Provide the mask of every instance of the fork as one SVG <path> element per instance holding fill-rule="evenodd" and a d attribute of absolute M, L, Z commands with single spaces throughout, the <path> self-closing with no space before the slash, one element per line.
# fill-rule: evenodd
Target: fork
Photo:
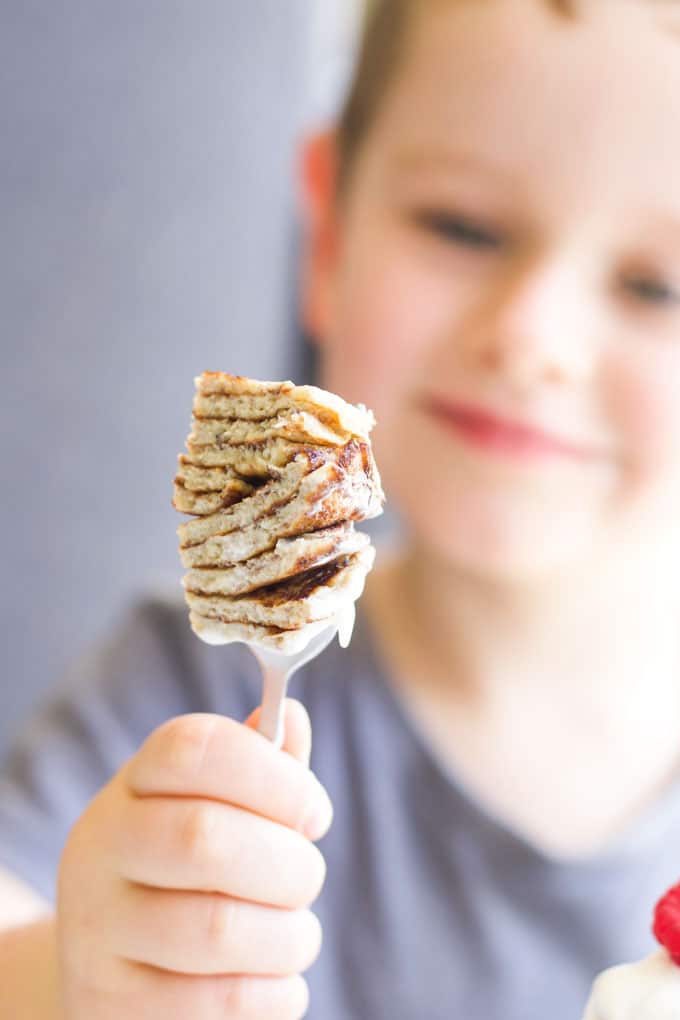
<path fill-rule="evenodd" d="M 261 666 L 263 679 L 263 694 L 258 731 L 270 740 L 276 748 L 281 748 L 284 738 L 284 710 L 289 681 L 293 673 L 321 653 L 333 639 L 339 629 L 337 620 L 332 620 L 328 627 L 313 636 L 307 645 L 299 651 L 292 653 L 285 653 L 249 643 L 249 647 Z"/>

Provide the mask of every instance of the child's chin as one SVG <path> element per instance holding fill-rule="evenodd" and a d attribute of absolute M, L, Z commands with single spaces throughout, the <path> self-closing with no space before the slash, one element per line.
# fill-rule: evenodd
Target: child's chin
<path fill-rule="evenodd" d="M 499 582 L 531 583 L 586 568 L 592 553 L 592 528 L 584 527 L 584 521 L 557 520 L 525 507 L 474 504 L 468 507 L 462 498 L 455 508 L 449 507 L 447 513 L 443 505 L 422 508 L 417 524 L 421 539 L 454 569 Z"/>

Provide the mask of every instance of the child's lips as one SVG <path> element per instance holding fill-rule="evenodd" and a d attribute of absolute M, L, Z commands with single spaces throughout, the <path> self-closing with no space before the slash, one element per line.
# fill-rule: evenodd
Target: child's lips
<path fill-rule="evenodd" d="M 584 444 L 570 441 L 531 425 L 506 419 L 484 409 L 470 405 L 447 401 L 437 397 L 428 397 L 425 402 L 426 410 L 442 424 L 473 445 L 513 457 L 528 458 L 563 457 L 580 460 L 592 459 L 596 451 Z"/>

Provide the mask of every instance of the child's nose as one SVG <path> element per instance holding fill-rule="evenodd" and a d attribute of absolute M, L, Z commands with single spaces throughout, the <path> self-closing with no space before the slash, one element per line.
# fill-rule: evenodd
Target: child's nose
<path fill-rule="evenodd" d="M 467 354 L 475 363 L 476 370 L 504 377 L 504 381 L 519 389 L 528 389 L 540 384 L 565 385 L 583 383 L 593 374 L 597 342 L 596 310 L 585 286 L 574 269 L 563 264 L 537 259 L 515 268 L 496 283 L 477 308 L 468 336 Z"/>

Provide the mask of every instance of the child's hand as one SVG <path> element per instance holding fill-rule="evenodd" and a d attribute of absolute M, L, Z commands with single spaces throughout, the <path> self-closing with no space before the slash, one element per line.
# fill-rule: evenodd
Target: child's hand
<path fill-rule="evenodd" d="M 152 1020 L 201 1020 L 266 1017 L 270 1020 L 295 1020 L 307 1011 L 307 988 L 300 974 L 316 959 L 321 943 L 320 923 L 307 908 L 320 892 L 325 876 L 324 858 L 310 840 L 320 839 L 330 825 L 332 810 L 328 797 L 307 767 L 310 745 L 310 723 L 300 704 L 288 702 L 284 754 L 253 730 L 254 718 L 244 725 L 217 716 L 189 716 L 176 719 L 159 728 L 90 806 L 72 831 L 63 856 L 59 884 L 58 927 L 66 1009 L 69 1020 L 120 1020 L 121 1016 Z"/>

